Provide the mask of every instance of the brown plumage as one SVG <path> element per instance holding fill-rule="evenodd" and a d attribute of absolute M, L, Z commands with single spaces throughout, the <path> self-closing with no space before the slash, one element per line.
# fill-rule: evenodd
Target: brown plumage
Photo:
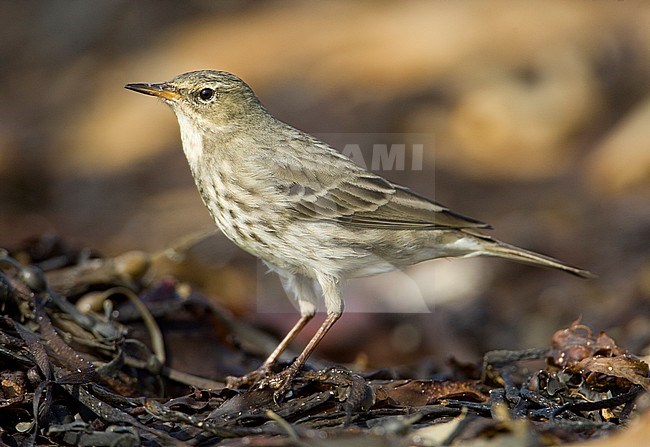
<path fill-rule="evenodd" d="M 286 292 L 299 304 L 301 319 L 259 370 L 241 379 L 231 379 L 232 386 L 264 378 L 263 383 L 285 391 L 293 377 L 321 339 L 343 312 L 343 301 L 338 290 L 341 279 L 370 275 L 440 257 L 496 256 L 530 264 L 558 269 L 583 277 L 591 277 L 590 273 L 552 258 L 503 243 L 478 232 L 490 225 L 454 212 L 439 204 L 364 169 L 325 143 L 274 118 L 261 104 L 248 85 L 232 74 L 216 71 L 198 71 L 180 75 L 169 82 L 158 84 L 128 84 L 129 89 L 158 97 L 171 106 L 179 121 L 184 151 L 204 202 L 223 233 L 245 250 L 260 258 L 279 274 Z M 270 375 L 270 369 L 285 348 L 316 312 L 317 295 L 314 282 L 319 284 L 328 315 L 320 329 L 294 363 L 280 374 Z"/>

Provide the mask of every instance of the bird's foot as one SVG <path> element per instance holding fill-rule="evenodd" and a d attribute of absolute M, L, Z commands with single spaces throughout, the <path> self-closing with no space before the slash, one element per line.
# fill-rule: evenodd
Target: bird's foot
<path fill-rule="evenodd" d="M 273 400 L 277 403 L 281 402 L 284 398 L 289 396 L 292 391 L 292 382 L 297 373 L 297 369 L 290 366 L 278 373 L 268 375 L 256 384 L 257 387 L 262 388 L 269 388 L 273 390 Z"/>
<path fill-rule="evenodd" d="M 298 371 L 291 366 L 277 373 L 273 373 L 270 366 L 263 366 L 241 377 L 234 377 L 230 376 L 226 378 L 226 387 L 232 389 L 246 387 L 250 388 L 263 389 L 267 388 L 273 390 L 274 401 L 277 403 L 283 400 L 291 390 L 292 382 Z"/>
<path fill-rule="evenodd" d="M 228 376 L 226 379 L 226 387 L 231 389 L 245 387 L 249 387 L 255 384 L 263 381 L 268 376 L 272 375 L 271 366 L 269 365 L 262 365 L 261 367 L 245 375 L 240 377 Z"/>

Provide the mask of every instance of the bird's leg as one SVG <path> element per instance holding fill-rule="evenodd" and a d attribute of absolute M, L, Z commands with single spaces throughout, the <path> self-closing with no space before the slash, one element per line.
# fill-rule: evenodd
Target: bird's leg
<path fill-rule="evenodd" d="M 288 389 L 292 380 L 305 363 L 316 347 L 331 328 L 341 316 L 341 313 L 328 314 L 326 318 L 315 334 L 304 349 L 291 365 L 279 373 L 272 376 L 265 380 L 265 384 L 276 390 L 275 392 L 276 396 L 283 396 Z"/>
<path fill-rule="evenodd" d="M 301 317 L 259 368 L 241 377 L 227 377 L 226 381 L 228 388 L 236 388 L 245 385 L 250 385 L 264 378 L 271 372 L 271 368 L 277 361 L 280 356 L 286 349 L 293 340 L 313 317 L 315 315 L 311 314 L 301 316 Z"/>
<path fill-rule="evenodd" d="M 314 316 L 313 314 L 302 316 L 296 323 L 274 350 L 268 357 L 264 362 L 261 368 L 269 369 L 272 365 L 276 363 L 280 356 L 286 349 L 288 346 Z"/>
<path fill-rule="evenodd" d="M 291 381 L 305 363 L 316 347 L 331 328 L 341 316 L 343 311 L 343 301 L 340 294 L 338 278 L 327 275 L 319 275 L 317 278 L 322 290 L 327 312 L 327 317 L 305 348 L 289 367 L 277 374 L 268 377 L 262 381 L 261 386 L 267 385 L 274 389 L 274 398 L 276 401 L 282 399 L 290 389 L 291 385 Z"/>
<path fill-rule="evenodd" d="M 289 367 L 276 375 L 276 377 L 282 375 L 287 380 L 291 380 L 303 366 L 318 344 L 337 321 L 341 318 L 341 314 L 328 314 L 323 323 L 318 329 L 305 348 Z M 274 386 L 278 382 L 272 378 L 269 382 L 272 388 L 280 388 L 280 386 Z"/>
<path fill-rule="evenodd" d="M 291 388 L 291 382 L 296 375 L 304 365 L 307 360 L 318 344 L 341 316 L 340 312 L 335 314 L 328 314 L 323 323 L 318 329 L 307 345 L 293 363 L 278 373 L 268 376 L 260 381 L 259 386 L 263 388 L 267 386 L 275 390 L 273 394 L 275 400 L 278 401 L 282 399 Z"/>
<path fill-rule="evenodd" d="M 289 296 L 293 297 L 297 302 L 299 306 L 301 317 L 259 368 L 249 373 L 242 377 L 228 377 L 226 380 L 228 388 L 235 388 L 244 385 L 249 385 L 257 382 L 268 376 L 271 372 L 272 367 L 289 345 L 313 317 L 316 311 L 316 297 L 312 279 L 302 275 L 292 274 L 269 265 L 273 270 L 277 271 L 280 275 L 283 287 Z"/>

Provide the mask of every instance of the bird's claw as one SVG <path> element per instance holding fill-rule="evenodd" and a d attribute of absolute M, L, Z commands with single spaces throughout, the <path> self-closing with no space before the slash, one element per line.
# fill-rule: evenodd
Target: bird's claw
<path fill-rule="evenodd" d="M 290 367 L 276 374 L 270 375 L 261 380 L 257 385 L 260 388 L 265 388 L 267 387 L 274 390 L 273 396 L 274 402 L 278 403 L 281 402 L 292 390 L 291 384 L 297 372 Z"/>
<path fill-rule="evenodd" d="M 245 387 L 254 387 L 258 389 L 268 388 L 274 391 L 274 401 L 277 403 L 283 400 L 291 390 L 292 382 L 297 373 L 293 368 L 289 367 L 277 373 L 272 373 L 270 367 L 262 367 L 247 374 L 241 377 L 234 377 L 230 376 L 226 378 L 226 386 L 231 389 Z"/>
<path fill-rule="evenodd" d="M 271 373 L 270 367 L 264 365 L 259 368 L 245 375 L 240 377 L 228 376 L 226 379 L 226 387 L 231 389 L 240 388 L 244 386 L 251 386 L 255 384 L 263 382 Z"/>

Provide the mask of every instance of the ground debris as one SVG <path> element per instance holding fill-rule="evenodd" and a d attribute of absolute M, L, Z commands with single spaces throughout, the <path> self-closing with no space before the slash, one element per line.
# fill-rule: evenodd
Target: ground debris
<path fill-rule="evenodd" d="M 0 249 L 0 441 L 4 445 L 202 445 L 302 446 L 365 445 L 552 445 L 598 437 L 626 423 L 637 411 L 638 398 L 650 387 L 647 363 L 618 346 L 605 332 L 595 336 L 589 328 L 577 322 L 553 335 L 550 348 L 486 352 L 480 377 L 434 380 L 428 377 L 382 377 L 382 372 L 355 373 L 339 366 L 304 372 L 293 381 L 290 395 L 281 402 L 275 402 L 272 389 L 226 389 L 221 379 L 234 371 L 249 368 L 250 355 L 238 347 L 256 344 L 256 337 L 269 338 L 172 278 L 158 278 L 150 271 L 157 256 L 138 253 L 111 259 L 67 253 L 62 243 L 57 243 L 51 257 L 41 249 L 36 260 L 33 247 L 11 252 Z M 219 367 L 208 378 L 167 366 L 165 337 L 170 327 L 196 331 L 202 324 L 212 329 L 205 342 L 215 346 Z"/>

